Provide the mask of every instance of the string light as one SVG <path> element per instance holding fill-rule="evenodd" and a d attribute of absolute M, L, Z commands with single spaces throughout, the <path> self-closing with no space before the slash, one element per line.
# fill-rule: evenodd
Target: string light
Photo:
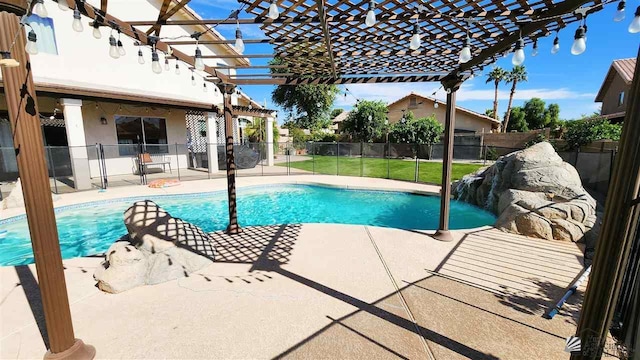
<path fill-rule="evenodd" d="M 139 49 L 138 52 L 138 63 L 142 65 L 145 64 L 145 60 L 143 54 L 142 49 Z"/>
<path fill-rule="evenodd" d="M 36 33 L 35 33 L 33 29 L 31 29 L 28 34 L 27 38 L 27 42 L 25 47 L 25 51 L 31 55 L 35 55 L 38 54 L 37 39 Z"/>
<path fill-rule="evenodd" d="M 57 0 L 59 10 L 66 11 L 70 9 L 66 0 Z"/>
<path fill-rule="evenodd" d="M 191 76 L 191 82 L 192 86 L 195 86 L 196 85 L 196 81 L 194 75 L 194 71 L 192 68 L 191 73 L 192 73 Z"/>
<path fill-rule="evenodd" d="M 472 57 L 470 47 L 470 40 L 468 34 L 466 39 L 464 47 L 461 50 L 459 54 L 459 63 L 465 63 L 471 60 Z"/>
<path fill-rule="evenodd" d="M 560 46 L 559 41 L 558 32 L 556 32 L 556 35 L 554 39 L 553 44 L 551 51 L 551 53 L 555 55 L 556 54 L 559 52 Z"/>
<path fill-rule="evenodd" d="M 120 39 L 120 30 L 118 30 L 118 35 L 117 46 L 118 52 L 120 56 L 124 56 L 126 55 L 126 51 L 124 47 L 123 48 L 123 44 Z"/>
<path fill-rule="evenodd" d="M 635 12 L 634 17 L 627 30 L 631 33 L 636 33 L 640 32 L 640 6 L 638 6 Z"/>
<path fill-rule="evenodd" d="M 203 92 L 206 92 L 204 93 L 208 92 L 208 90 L 206 82 L 204 82 L 203 85 Z"/>
<path fill-rule="evenodd" d="M 515 51 L 512 60 L 512 64 L 516 66 L 522 65 L 525 59 L 524 45 L 524 41 L 520 36 L 520 38 L 517 42 L 515 47 Z"/>
<path fill-rule="evenodd" d="M 374 0 L 370 0 L 369 6 L 365 21 L 365 25 L 368 27 L 372 27 L 376 24 L 375 5 L 376 5 Z"/>
<path fill-rule="evenodd" d="M 269 8 L 268 15 L 267 15 L 269 18 L 274 20 L 278 18 L 279 16 L 279 10 L 275 0 L 271 0 L 271 2 Z"/>
<path fill-rule="evenodd" d="M 94 20 L 93 25 L 93 31 L 92 33 L 94 38 L 97 39 L 101 39 L 102 37 L 100 26 L 97 21 L 98 20 Z"/>
<path fill-rule="evenodd" d="M 533 57 L 537 56 L 539 52 L 538 46 L 537 39 L 534 39 L 533 45 L 533 49 L 531 55 Z"/>
<path fill-rule="evenodd" d="M 616 13 L 613 19 L 614 22 L 621 22 L 625 17 L 625 12 L 626 4 L 624 0 L 623 0 L 618 3 L 618 4 Z"/>
<path fill-rule="evenodd" d="M 159 62 L 159 56 L 157 52 L 154 47 L 152 54 L 152 71 L 157 74 L 163 73 L 162 72 L 162 68 Z"/>
<path fill-rule="evenodd" d="M 0 54 L 1 55 L 0 62 L 0 66 L 7 68 L 16 67 L 20 65 L 20 63 L 11 57 L 11 56 L 10 52 L 6 51 L 1 51 Z"/>
<path fill-rule="evenodd" d="M 165 53 L 164 62 L 164 67 L 165 71 L 169 71 L 170 70 L 170 66 L 168 58 L 166 54 Z"/>
<path fill-rule="evenodd" d="M 194 59 L 195 59 L 194 64 L 196 70 L 203 71 L 205 68 L 204 62 L 203 62 L 201 50 L 200 51 L 199 47 L 196 47 Z"/>
<path fill-rule="evenodd" d="M 574 41 L 571 48 L 571 54 L 575 55 L 579 55 L 583 53 L 586 49 L 586 31 L 585 27 L 581 25 L 577 29 L 574 36 Z"/>
<path fill-rule="evenodd" d="M 81 20 L 81 14 L 79 10 L 78 9 L 74 9 L 73 16 L 72 29 L 76 32 L 83 32 L 84 28 L 83 24 Z"/>
<path fill-rule="evenodd" d="M 180 75 L 180 69 L 179 64 L 177 59 L 176 57 L 175 69 L 175 73 L 176 75 Z"/>
<path fill-rule="evenodd" d="M 48 12 L 45 5 L 44 4 L 44 0 L 35 0 L 35 4 L 32 10 L 32 13 L 42 18 L 47 18 L 48 16 Z"/>
<path fill-rule="evenodd" d="M 235 48 L 238 53 L 241 54 L 244 52 L 245 48 L 244 43 L 242 37 L 242 33 L 239 26 L 238 22 L 235 34 Z"/>
<path fill-rule="evenodd" d="M 415 51 L 416 50 L 420 48 L 421 44 L 421 39 L 419 23 L 417 17 L 414 25 L 413 34 L 410 41 L 410 49 Z"/>
<path fill-rule="evenodd" d="M 109 41 L 110 46 L 109 50 L 109 54 L 111 58 L 117 59 L 120 57 L 120 53 L 118 49 L 117 42 L 114 36 L 110 34 Z"/>

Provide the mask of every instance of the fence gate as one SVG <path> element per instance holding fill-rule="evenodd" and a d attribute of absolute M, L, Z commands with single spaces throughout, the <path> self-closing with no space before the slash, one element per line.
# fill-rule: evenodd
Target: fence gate
<path fill-rule="evenodd" d="M 205 112 L 189 110 L 186 114 L 187 138 L 187 149 L 188 167 L 194 169 L 203 169 L 208 168 L 206 123 L 207 119 Z"/>

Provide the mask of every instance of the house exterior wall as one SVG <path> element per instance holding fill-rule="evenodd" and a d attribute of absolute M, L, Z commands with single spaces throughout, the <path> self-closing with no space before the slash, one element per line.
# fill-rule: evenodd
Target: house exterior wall
<path fill-rule="evenodd" d="M 180 63 L 181 75 L 175 75 L 175 60 L 170 60 L 170 70 L 159 74 L 153 73 L 151 69 L 151 52 L 149 46 L 141 47 L 146 61 L 144 65 L 138 64 L 137 55 L 138 50 L 133 40 L 123 35 L 121 39 L 127 54 L 115 60 L 109 56 L 109 28 L 102 27 L 102 39 L 94 39 L 88 17 L 82 17 L 84 31 L 79 33 L 72 30 L 72 11 L 62 11 L 52 2 L 46 2 L 48 13 L 53 22 L 58 55 L 41 52 L 31 57 L 35 83 L 70 86 L 75 88 L 100 90 L 205 103 L 222 104 L 222 95 L 212 90 L 212 84 L 208 84 L 210 90 L 204 93 L 202 78 L 196 74 L 197 86 L 191 86 L 191 73 L 184 63 Z M 156 20 L 162 0 L 109 0 L 108 12 L 122 20 Z M 166 26 L 162 28 L 161 36 L 174 36 L 189 35 L 198 29 L 194 26 Z M 200 46 L 203 55 L 213 55 L 227 51 L 219 45 Z M 191 54 L 195 51 L 195 46 L 179 46 L 180 51 Z M 190 18 L 179 12 L 170 19 L 177 20 L 186 20 Z M 100 7 L 100 0 L 88 0 L 91 5 Z M 209 65 L 214 65 L 214 60 L 208 58 L 205 62 Z M 164 65 L 164 55 L 160 53 L 160 62 Z M 224 59 L 216 59 L 216 63 L 225 64 Z"/>
<path fill-rule="evenodd" d="M 434 108 L 434 102 L 428 99 L 417 97 L 417 103 L 423 102 L 414 106 L 410 106 L 410 97 L 407 98 L 393 104 L 388 107 L 388 118 L 390 123 L 394 123 L 399 122 L 403 114 L 402 110 L 411 111 L 416 118 L 428 117 L 434 115 L 439 122 L 444 125 L 446 112 L 446 106 L 440 103 L 438 108 Z M 489 121 L 483 120 L 473 115 L 460 111 L 456 111 L 455 130 L 459 131 L 480 132 L 490 133 L 492 129 L 492 125 Z"/>
<path fill-rule="evenodd" d="M 624 112 L 626 109 L 627 98 L 629 94 L 630 86 L 627 85 L 616 71 L 614 78 L 608 88 L 603 99 L 601 111 L 601 115 L 606 115 Z M 619 96 L 621 92 L 624 92 L 624 100 L 622 104 L 619 104 Z"/>

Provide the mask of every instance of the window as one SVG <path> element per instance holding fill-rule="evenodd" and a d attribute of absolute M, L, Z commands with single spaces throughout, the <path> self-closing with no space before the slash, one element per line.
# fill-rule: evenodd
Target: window
<path fill-rule="evenodd" d="M 409 107 L 412 108 L 417 108 L 418 104 L 417 102 L 417 98 L 415 96 L 411 96 L 409 100 Z"/>
<path fill-rule="evenodd" d="M 624 103 L 624 91 L 619 93 L 618 102 L 618 106 L 622 106 Z"/>
<path fill-rule="evenodd" d="M 154 154 L 159 154 L 168 153 L 166 126 L 166 120 L 163 118 L 117 116 L 116 115 L 115 120 L 120 156 L 126 156 L 138 154 L 140 144 L 143 148 L 143 151 Z"/>
<path fill-rule="evenodd" d="M 37 40 L 38 52 L 45 53 L 56 55 L 58 54 L 53 19 L 49 18 L 42 18 L 32 13 L 25 21 L 29 24 L 36 34 Z M 31 30 L 29 27 L 24 27 L 27 33 Z"/>

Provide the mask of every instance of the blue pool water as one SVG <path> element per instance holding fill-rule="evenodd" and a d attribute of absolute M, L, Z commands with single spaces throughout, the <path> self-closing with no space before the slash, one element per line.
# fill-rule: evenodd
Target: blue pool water
<path fill-rule="evenodd" d="M 278 185 L 244 188 L 238 189 L 238 218 L 241 226 L 307 223 L 331 223 L 368 225 L 406 229 L 432 230 L 438 227 L 440 197 L 416 195 L 398 192 L 349 190 L 307 185 Z M 130 198 L 75 205 L 56 209 L 56 218 L 63 258 L 69 258 L 103 253 L 116 240 L 127 233 L 123 222 L 123 213 L 135 200 L 151 199 L 174 216 L 195 224 L 208 232 L 226 229 L 228 218 L 226 190 L 208 193 Z M 34 262 L 27 222 L 23 216 L 0 221 L 0 266 L 29 264 Z M 453 201 L 451 206 L 450 229 L 470 228 L 493 224 L 496 218 L 490 213 L 465 203 Z"/>

